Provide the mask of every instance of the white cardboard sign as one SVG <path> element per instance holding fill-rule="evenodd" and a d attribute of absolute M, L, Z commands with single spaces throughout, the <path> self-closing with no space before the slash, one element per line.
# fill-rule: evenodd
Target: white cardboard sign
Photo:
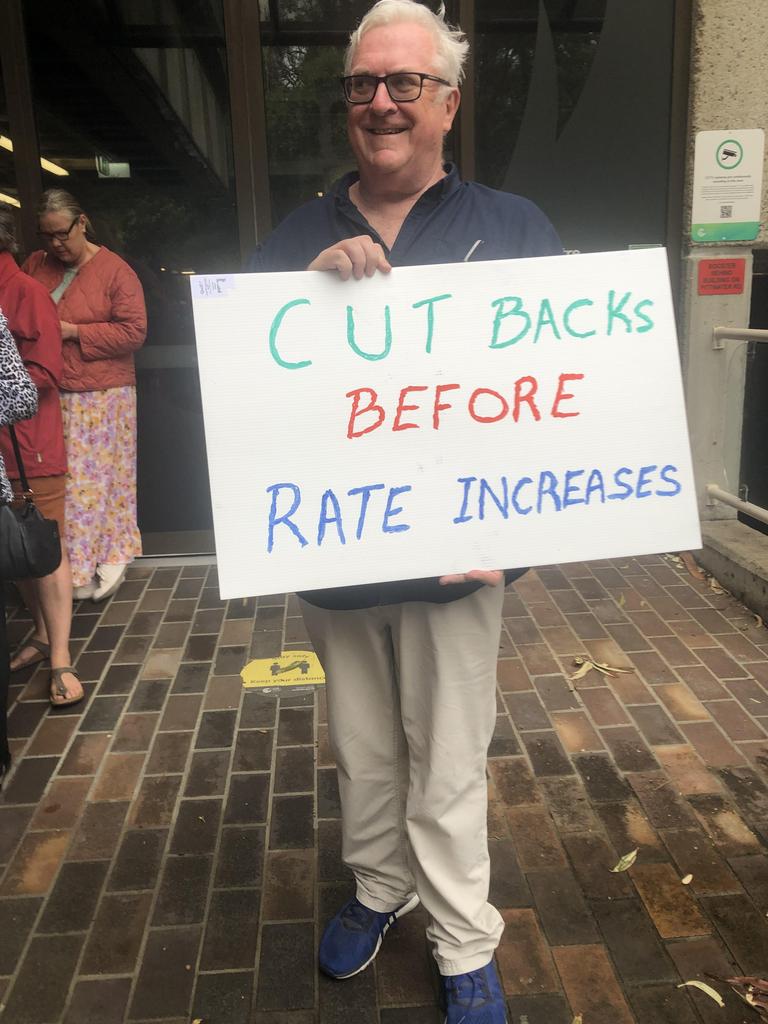
<path fill-rule="evenodd" d="M 695 548 L 701 544 L 665 251 L 636 251 L 394 269 L 390 274 L 344 283 L 331 273 L 314 272 L 191 277 L 221 595 L 225 598 L 441 575 L 479 568 L 504 568 Z"/>

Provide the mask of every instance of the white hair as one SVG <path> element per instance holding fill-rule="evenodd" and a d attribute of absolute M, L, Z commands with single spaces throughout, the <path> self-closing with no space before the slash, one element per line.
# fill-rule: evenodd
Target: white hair
<path fill-rule="evenodd" d="M 410 22 L 421 25 L 430 31 L 435 41 L 438 69 L 441 74 L 452 86 L 459 86 L 464 76 L 464 66 L 469 50 L 469 43 L 460 28 L 452 26 L 445 20 L 445 8 L 443 3 L 435 14 L 423 4 L 414 0 L 378 0 L 362 19 L 358 27 L 351 35 L 345 55 L 345 75 L 350 73 L 354 54 L 364 35 L 371 29 L 394 23 Z"/>

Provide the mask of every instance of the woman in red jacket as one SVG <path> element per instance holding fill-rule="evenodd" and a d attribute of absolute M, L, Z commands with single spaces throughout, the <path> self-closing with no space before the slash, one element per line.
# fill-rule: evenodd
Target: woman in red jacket
<path fill-rule="evenodd" d="M 128 563 L 142 551 L 136 516 L 136 396 L 133 352 L 143 344 L 146 334 L 146 312 L 141 284 L 133 271 L 120 257 L 91 239 L 87 217 L 73 196 L 59 188 L 45 191 L 38 211 L 40 236 L 46 249 L 32 253 L 23 268 L 46 288 L 57 306 L 63 341 L 64 368 L 60 388 L 69 473 L 66 497 L 66 537 L 76 598 L 104 599 L 120 586 Z"/>
<path fill-rule="evenodd" d="M 65 532 L 65 489 L 67 468 L 59 393 L 59 384 L 63 370 L 61 334 L 55 307 L 45 289 L 18 268 L 12 254 L 16 251 L 14 216 L 9 207 L 0 204 L 0 300 L 25 367 L 38 390 L 38 411 L 32 418 L 18 424 L 16 432 L 24 467 L 38 507 L 45 517 L 57 520 L 62 538 Z M 42 579 L 18 581 L 17 586 L 34 619 L 34 630 L 31 638 L 22 643 L 11 660 L 11 670 L 16 671 L 49 658 L 51 667 L 51 702 L 56 706 L 75 703 L 83 698 L 83 689 L 77 674 L 71 665 L 69 645 L 72 610 L 72 583 L 66 545 L 62 542 L 62 559 L 58 569 Z M 0 448 L 16 497 L 21 495 L 19 474 L 8 431 L 0 431 Z"/>

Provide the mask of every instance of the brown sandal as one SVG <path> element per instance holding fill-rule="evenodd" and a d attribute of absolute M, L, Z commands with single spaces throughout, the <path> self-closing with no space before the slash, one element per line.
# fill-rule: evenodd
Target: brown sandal
<path fill-rule="evenodd" d="M 68 697 L 67 687 L 62 680 L 63 675 L 68 674 L 72 674 L 80 682 L 80 678 L 76 670 L 70 665 L 51 669 L 50 683 L 51 681 L 52 691 L 49 699 L 52 706 L 57 708 L 60 707 L 70 706 L 78 703 L 84 699 L 85 694 L 83 693 L 76 697 Z M 53 695 L 63 698 L 62 700 L 55 700 Z"/>
<path fill-rule="evenodd" d="M 50 644 L 33 638 L 22 643 L 12 657 L 12 661 L 15 660 L 22 651 L 27 648 L 33 648 L 38 653 L 13 666 L 11 671 L 15 672 L 49 659 L 50 655 Z"/>

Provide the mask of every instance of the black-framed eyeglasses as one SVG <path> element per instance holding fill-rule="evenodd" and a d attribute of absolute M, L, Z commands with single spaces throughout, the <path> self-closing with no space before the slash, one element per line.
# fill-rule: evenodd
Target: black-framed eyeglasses
<path fill-rule="evenodd" d="M 403 71 L 382 76 L 363 74 L 346 76 L 341 79 L 346 99 L 350 104 L 368 104 L 373 100 L 380 83 L 384 83 L 390 98 L 396 103 L 406 103 L 418 100 L 422 93 L 424 81 L 432 81 L 450 87 L 451 83 L 439 77 L 425 73 Z"/>
<path fill-rule="evenodd" d="M 37 234 L 38 238 L 45 242 L 50 242 L 54 240 L 63 241 L 68 240 L 72 230 L 80 218 L 79 213 L 72 221 L 68 228 L 64 230 L 49 232 L 38 231 Z"/>

